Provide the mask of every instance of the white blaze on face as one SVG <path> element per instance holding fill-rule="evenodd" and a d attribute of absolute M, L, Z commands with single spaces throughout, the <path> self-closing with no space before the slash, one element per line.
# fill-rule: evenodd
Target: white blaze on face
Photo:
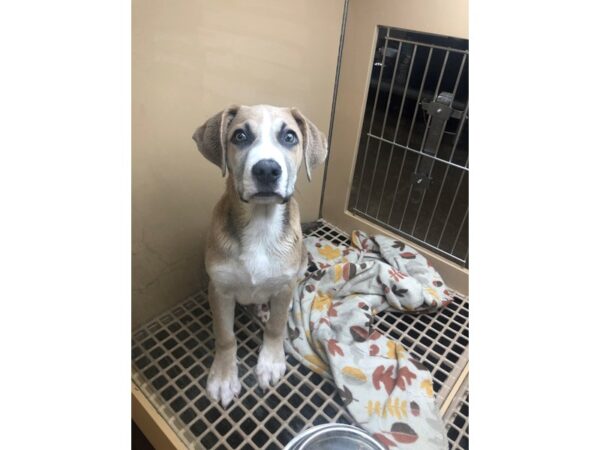
<path fill-rule="evenodd" d="M 273 117 L 267 108 L 262 107 L 261 110 L 262 115 L 258 127 L 258 134 L 256 138 L 256 142 L 249 151 L 244 168 L 243 179 L 243 187 L 246 198 L 250 197 L 258 191 L 255 181 L 252 175 L 252 168 L 258 161 L 271 159 L 277 162 L 280 166 L 282 172 L 274 192 L 284 197 L 287 195 L 286 189 L 289 176 L 285 159 L 280 145 L 277 141 L 276 137 L 281 128 L 282 120 Z"/>

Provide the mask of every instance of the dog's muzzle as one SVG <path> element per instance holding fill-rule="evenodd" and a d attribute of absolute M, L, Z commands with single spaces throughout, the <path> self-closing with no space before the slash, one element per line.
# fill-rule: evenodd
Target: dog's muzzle
<path fill-rule="evenodd" d="M 285 200 L 282 195 L 278 192 L 278 187 L 282 174 L 282 169 L 279 163 L 272 159 L 263 159 L 254 164 L 251 170 L 252 176 L 258 191 L 252 195 L 252 199 L 268 201 L 272 199 L 278 198 L 281 200 Z"/>
<path fill-rule="evenodd" d="M 252 167 L 251 172 L 259 192 L 274 192 L 281 177 L 282 171 L 281 166 L 274 159 L 265 159 L 259 161 Z"/>

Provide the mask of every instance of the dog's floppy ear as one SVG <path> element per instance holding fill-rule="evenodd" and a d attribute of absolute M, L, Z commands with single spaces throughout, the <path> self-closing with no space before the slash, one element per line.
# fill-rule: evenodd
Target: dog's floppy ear
<path fill-rule="evenodd" d="M 228 127 L 238 110 L 240 106 L 232 105 L 209 119 L 195 131 L 193 138 L 197 145 L 200 151 L 208 160 L 221 168 L 223 177 L 227 174 L 226 145 L 226 136 Z"/>
<path fill-rule="evenodd" d="M 305 164 L 308 180 L 311 181 L 311 171 L 316 165 L 324 162 L 327 155 L 327 141 L 325 135 L 296 108 L 291 108 L 291 113 L 298 124 L 303 136 L 303 151 Z"/>

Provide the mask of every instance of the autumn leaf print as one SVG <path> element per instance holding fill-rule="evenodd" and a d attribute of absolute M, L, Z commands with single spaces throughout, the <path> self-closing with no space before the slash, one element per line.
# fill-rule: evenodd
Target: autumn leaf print
<path fill-rule="evenodd" d="M 432 381 L 428 379 L 424 379 L 426 380 L 423 380 L 420 386 L 421 388 L 425 390 L 425 391 L 429 397 L 433 397 L 433 390 Z"/>
<path fill-rule="evenodd" d="M 331 305 L 328 310 L 328 315 L 331 317 L 337 317 L 337 311 L 334 307 L 334 305 Z"/>
<path fill-rule="evenodd" d="M 343 279 L 347 281 L 355 277 L 356 275 L 357 270 L 356 269 L 356 265 L 352 263 L 345 263 L 343 267 Z"/>
<path fill-rule="evenodd" d="M 325 245 L 317 249 L 320 254 L 328 260 L 332 260 L 340 257 L 340 250 L 331 246 L 332 245 Z"/>
<path fill-rule="evenodd" d="M 417 255 L 411 252 L 403 252 L 405 253 L 401 253 L 400 256 L 405 259 L 415 259 Z"/>
<path fill-rule="evenodd" d="M 394 366 L 390 366 L 386 368 L 382 365 L 377 367 L 372 376 L 373 386 L 378 390 L 380 390 L 382 384 L 389 396 L 392 391 L 395 383 L 393 377 Z"/>
<path fill-rule="evenodd" d="M 393 399 L 389 397 L 384 401 L 374 400 L 368 400 L 367 407 L 367 413 L 369 417 L 376 416 L 383 418 L 392 417 L 398 419 L 400 419 L 408 417 L 407 410 L 407 400 L 401 400 L 397 397 Z"/>
<path fill-rule="evenodd" d="M 323 268 L 315 272 L 311 275 L 311 278 L 317 281 L 318 281 L 322 279 L 326 272 L 325 268 L 330 267 L 327 265 Z M 321 264 L 320 262 L 319 264 Z"/>
<path fill-rule="evenodd" d="M 427 292 L 433 297 L 437 300 L 441 300 L 440 299 L 439 295 L 436 290 L 430 287 L 423 289 Z"/>
<path fill-rule="evenodd" d="M 350 366 L 345 366 L 341 371 L 344 378 L 348 383 L 357 385 L 364 384 L 367 380 L 367 376 L 358 368 Z"/>
<path fill-rule="evenodd" d="M 317 355 L 311 354 L 307 354 L 303 356 L 305 359 L 315 366 L 313 369 L 317 368 L 322 372 L 318 372 L 318 373 L 322 373 L 326 371 L 327 371 L 327 367 L 323 361 Z"/>
<path fill-rule="evenodd" d="M 396 353 L 396 359 L 399 360 L 403 360 L 406 355 L 405 350 L 401 343 L 399 342 L 397 342 L 395 347 Z"/>
<path fill-rule="evenodd" d="M 411 385 L 413 379 L 416 379 L 416 374 L 410 371 L 409 367 L 404 366 L 399 369 L 398 374 L 396 381 L 396 385 L 402 390 L 406 390 L 406 385 Z"/>
<path fill-rule="evenodd" d="M 389 275 L 397 282 L 398 282 L 406 277 L 406 276 L 396 269 L 392 267 L 390 267 L 390 269 L 388 271 Z"/>
<path fill-rule="evenodd" d="M 343 404 L 344 407 L 348 406 L 352 401 L 359 401 L 355 399 L 354 399 L 352 393 L 349 388 L 345 385 L 342 387 L 344 388 L 339 390 L 340 397 L 342 398 Z"/>
<path fill-rule="evenodd" d="M 390 433 L 396 442 L 401 443 L 406 443 L 406 444 L 415 442 L 418 438 L 417 433 L 407 424 L 403 422 L 395 422 L 392 426 Z"/>
<path fill-rule="evenodd" d="M 344 264 L 337 264 L 333 266 L 334 276 L 334 282 L 338 283 L 337 282 L 343 277 Z"/>
<path fill-rule="evenodd" d="M 413 416 L 418 417 L 420 414 L 420 408 L 418 404 L 414 401 L 411 401 L 410 404 L 410 410 Z"/>
<path fill-rule="evenodd" d="M 374 329 L 368 337 L 369 340 L 376 340 L 382 336 L 382 335 L 379 331 L 375 330 Z"/>
<path fill-rule="evenodd" d="M 350 332 L 353 338 L 356 342 L 363 342 L 367 340 L 368 334 L 368 330 L 360 326 L 356 325 L 351 327 L 350 328 Z"/>
<path fill-rule="evenodd" d="M 397 240 L 396 239 L 392 245 L 392 248 L 396 248 L 400 250 L 398 251 L 403 251 L 405 247 L 405 244 L 402 242 Z"/>
<path fill-rule="evenodd" d="M 392 340 L 387 340 L 386 347 L 387 347 L 386 356 L 386 357 L 391 359 L 395 359 L 396 355 L 396 342 Z"/>
<path fill-rule="evenodd" d="M 408 289 L 404 289 L 400 288 L 395 285 L 392 285 L 392 292 L 393 292 L 395 296 L 400 297 L 404 297 L 404 296 L 408 291 Z"/>
<path fill-rule="evenodd" d="M 313 301 L 313 308 L 318 311 L 324 311 L 329 309 L 331 305 L 332 301 L 330 297 L 326 294 L 324 294 L 320 292 L 319 291 Z"/>
<path fill-rule="evenodd" d="M 337 354 L 341 355 L 339 356 L 344 356 L 344 353 L 342 349 L 337 343 L 338 342 L 334 339 L 329 339 L 327 343 L 327 348 L 329 352 L 333 357 Z"/>
<path fill-rule="evenodd" d="M 373 437 L 378 441 L 388 450 L 392 447 L 396 446 L 395 442 L 391 440 L 386 437 L 381 433 L 375 433 L 374 432 Z"/>
<path fill-rule="evenodd" d="M 297 339 L 300 335 L 300 332 L 298 328 L 294 328 L 290 333 L 291 334 L 289 336 L 291 340 Z"/>
<path fill-rule="evenodd" d="M 407 400 L 403 400 L 401 403 L 399 398 L 395 398 L 393 402 L 391 396 L 386 402 L 387 409 L 390 416 L 399 419 L 406 417 L 408 417 L 407 411 Z"/>
<path fill-rule="evenodd" d="M 330 322 L 328 318 L 322 317 L 324 318 L 320 318 L 318 323 L 321 324 L 322 324 L 329 326 L 330 324 Z"/>
<path fill-rule="evenodd" d="M 318 269 L 318 268 L 314 261 L 311 260 L 308 264 L 307 267 L 307 272 L 311 273 L 317 271 Z"/>

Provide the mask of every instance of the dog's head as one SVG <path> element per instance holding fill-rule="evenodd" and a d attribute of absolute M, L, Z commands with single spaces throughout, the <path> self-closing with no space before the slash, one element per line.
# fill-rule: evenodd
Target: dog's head
<path fill-rule="evenodd" d="M 286 202 L 293 195 L 298 171 L 303 157 L 309 181 L 313 167 L 325 160 L 327 153 L 327 143 L 324 135 L 301 112 L 294 108 L 283 108 L 265 105 L 254 106 L 232 106 L 217 114 L 197 129 L 193 136 L 201 153 L 210 161 L 220 167 L 224 176 L 229 172 L 241 200 L 246 202 L 261 203 Z"/>

